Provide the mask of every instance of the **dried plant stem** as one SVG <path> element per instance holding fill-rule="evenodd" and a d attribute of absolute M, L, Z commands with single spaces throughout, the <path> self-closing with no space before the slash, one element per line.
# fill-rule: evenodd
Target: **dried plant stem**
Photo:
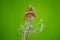
<path fill-rule="evenodd" d="M 28 40 L 29 35 L 29 31 L 32 29 L 29 27 L 28 27 L 25 32 L 24 35 L 24 40 Z"/>
<path fill-rule="evenodd" d="M 28 40 L 28 33 L 27 31 L 24 35 L 24 40 Z"/>
<path fill-rule="evenodd" d="M 30 29 L 31 31 L 31 25 L 32 21 L 30 21 L 30 27 L 27 23 L 27 26 L 24 33 L 24 40 L 28 40 L 29 34 Z"/>

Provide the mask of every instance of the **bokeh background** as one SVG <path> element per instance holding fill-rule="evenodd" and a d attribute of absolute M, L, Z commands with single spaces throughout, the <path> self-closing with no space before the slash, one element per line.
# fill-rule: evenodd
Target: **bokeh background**
<path fill-rule="evenodd" d="M 1 20 L 0 25 L 0 40 L 19 40 L 19 38 L 17 30 L 21 23 L 24 23 L 24 14 L 26 10 L 29 6 L 30 3 L 34 8 L 35 6 L 35 10 L 37 13 L 36 12 L 37 16 L 35 19 L 35 22 L 33 23 L 37 23 L 41 17 L 44 21 L 45 26 L 43 31 L 42 32 L 38 32 L 38 34 L 34 34 L 29 37 L 28 40 L 60 40 L 60 1 L 58 0 L 0 0 L 0 5 L 1 3 L 0 8 L 1 9 L 0 12 L 1 10 L 0 15 L 0 22 Z"/>

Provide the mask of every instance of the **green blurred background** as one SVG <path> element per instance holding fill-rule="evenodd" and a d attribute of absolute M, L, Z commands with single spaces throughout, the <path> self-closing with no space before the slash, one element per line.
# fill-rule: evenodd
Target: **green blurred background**
<path fill-rule="evenodd" d="M 19 40 L 19 38 L 17 30 L 21 23 L 24 23 L 24 19 L 22 18 L 24 18 L 24 14 L 26 10 L 29 6 L 29 4 L 30 4 L 35 7 L 35 9 L 37 13 L 37 17 L 35 19 L 36 22 L 33 23 L 37 23 L 41 17 L 42 18 L 43 18 L 45 26 L 43 31 L 42 32 L 38 32 L 38 34 L 34 34 L 29 37 L 28 40 L 60 40 L 60 1 L 58 0 L 0 0 L 0 10 L 1 8 L 0 12 L 1 10 L 0 17 L 0 22 L 1 20 L 0 25 L 0 40 Z"/>

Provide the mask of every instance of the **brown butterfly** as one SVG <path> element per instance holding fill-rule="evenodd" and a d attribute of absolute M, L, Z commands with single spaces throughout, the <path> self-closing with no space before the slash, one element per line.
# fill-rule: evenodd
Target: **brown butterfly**
<path fill-rule="evenodd" d="M 32 8 L 28 8 L 26 11 L 24 18 L 26 20 L 32 20 L 35 16 L 36 18 L 36 15 Z"/>

